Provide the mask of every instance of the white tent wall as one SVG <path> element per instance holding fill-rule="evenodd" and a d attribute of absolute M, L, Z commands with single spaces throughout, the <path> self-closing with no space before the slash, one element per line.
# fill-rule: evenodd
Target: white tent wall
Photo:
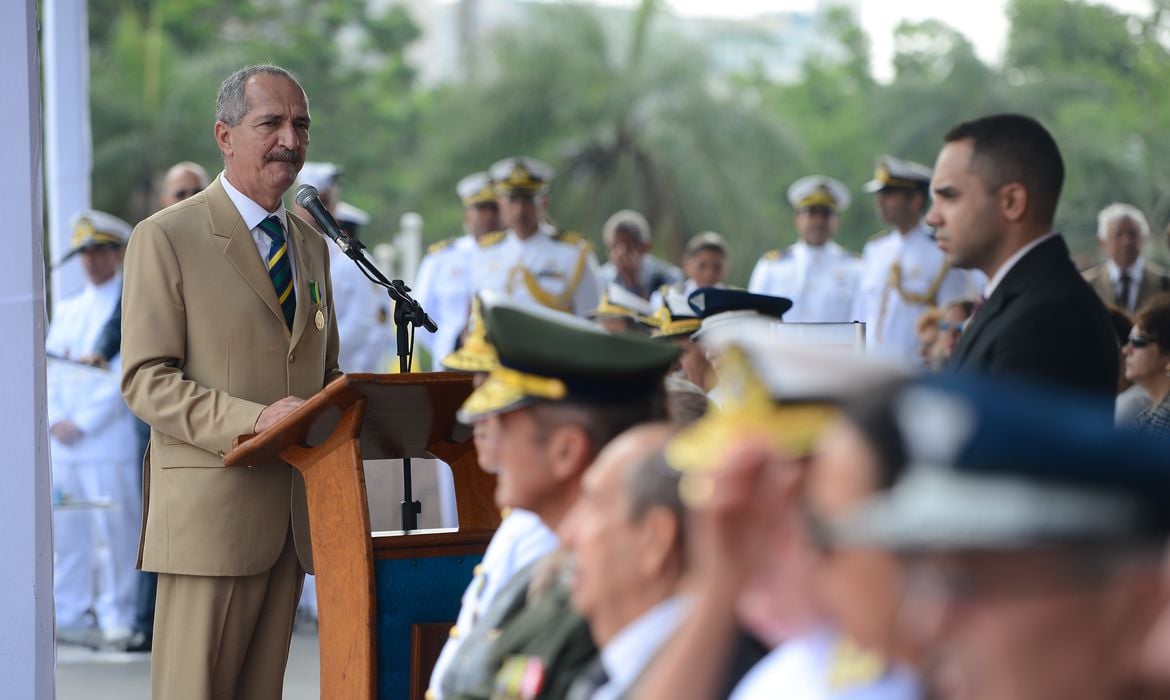
<path fill-rule="evenodd" d="M 0 189 L 8 198 L 6 252 L 0 259 L 0 318 L 4 319 L 5 339 L 0 345 L 0 385 L 4 399 L 0 413 L 0 443 L 5 451 L 4 487 L 0 489 L 0 560 L 4 568 L 4 595 L 0 596 L 0 678 L 4 679 L 3 697 L 45 700 L 54 697 L 54 652 L 50 482 L 45 414 L 45 371 L 44 348 L 45 314 L 42 208 L 42 158 L 39 54 L 35 0 L 0 1 L 0 65 L 5 66 L 0 83 L 8 99 L 0 101 L 0 133 L 4 134 L 6 165 L 0 169 Z"/>

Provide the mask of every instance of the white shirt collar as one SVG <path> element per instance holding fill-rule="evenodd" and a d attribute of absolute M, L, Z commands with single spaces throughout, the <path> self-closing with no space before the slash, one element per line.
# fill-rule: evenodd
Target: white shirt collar
<path fill-rule="evenodd" d="M 896 228 L 891 229 L 895 238 L 904 244 L 911 240 L 916 238 L 920 239 L 924 238 L 933 241 L 932 233 L 931 229 L 927 226 L 924 220 L 918 223 L 915 227 L 904 233 Z"/>
<path fill-rule="evenodd" d="M 547 222 L 541 222 L 538 226 L 537 230 L 530 236 L 526 239 L 521 239 L 514 229 L 508 228 L 508 234 L 510 238 L 522 244 L 526 244 L 542 238 L 552 238 L 556 232 L 555 228 Z"/>
<path fill-rule="evenodd" d="M 86 286 L 90 293 L 98 297 L 117 296 L 121 295 L 122 274 L 120 270 L 108 280 L 100 284 L 95 285 L 87 281 Z"/>
<path fill-rule="evenodd" d="M 608 678 L 607 682 L 595 697 L 618 697 L 635 682 L 649 663 L 677 628 L 691 607 L 690 597 L 675 595 L 661 602 L 619 631 L 600 651 L 601 662 Z"/>
<path fill-rule="evenodd" d="M 1144 268 L 1144 256 L 1139 255 L 1131 266 L 1124 270 L 1128 275 L 1131 281 L 1136 282 L 1141 279 Z M 1111 281 L 1116 285 L 1120 280 L 1122 270 L 1110 257 L 1107 261 L 1107 268 Z"/>
<path fill-rule="evenodd" d="M 242 193 L 232 185 L 226 176 L 226 172 L 221 172 L 220 179 L 227 194 L 237 209 L 241 217 L 249 230 L 257 228 L 261 221 L 272 215 L 277 216 L 285 230 L 289 229 L 283 205 L 279 206 L 276 211 L 269 212 L 260 205 Z"/>
<path fill-rule="evenodd" d="M 990 298 L 998 285 L 1016 263 L 1029 252 L 1044 242 L 1059 234 L 1055 231 L 1052 231 L 1030 242 L 1015 252 L 1008 260 L 1004 262 L 987 283 L 984 293 L 984 298 Z"/>

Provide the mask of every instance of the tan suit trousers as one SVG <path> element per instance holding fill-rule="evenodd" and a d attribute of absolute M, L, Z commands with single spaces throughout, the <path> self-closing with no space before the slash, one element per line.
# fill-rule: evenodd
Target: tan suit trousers
<path fill-rule="evenodd" d="M 304 580 L 304 571 L 299 564 L 290 528 L 283 550 L 271 570 L 252 576 L 200 576 L 159 573 L 158 580 L 155 629 L 152 660 L 152 696 L 157 700 L 263 700 L 281 698 L 295 615 Z"/>

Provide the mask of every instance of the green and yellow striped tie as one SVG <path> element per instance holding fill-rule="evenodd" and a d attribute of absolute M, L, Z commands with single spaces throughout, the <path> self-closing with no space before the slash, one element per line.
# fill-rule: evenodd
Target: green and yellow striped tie
<path fill-rule="evenodd" d="M 282 309 L 287 325 L 291 330 L 295 313 L 296 301 L 293 289 L 293 277 L 283 228 L 279 219 L 274 214 L 260 222 L 259 226 L 269 237 L 272 241 L 266 260 L 269 275 L 274 285 L 278 301 Z"/>

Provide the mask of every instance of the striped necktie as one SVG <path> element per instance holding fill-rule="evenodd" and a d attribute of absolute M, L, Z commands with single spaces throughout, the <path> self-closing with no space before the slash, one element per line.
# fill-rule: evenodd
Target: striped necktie
<path fill-rule="evenodd" d="M 295 315 L 296 301 L 293 289 L 293 277 L 283 228 L 277 216 L 273 215 L 260 222 L 259 226 L 269 237 L 272 241 L 266 260 L 267 269 L 274 286 L 276 294 L 288 327 L 291 329 Z"/>

